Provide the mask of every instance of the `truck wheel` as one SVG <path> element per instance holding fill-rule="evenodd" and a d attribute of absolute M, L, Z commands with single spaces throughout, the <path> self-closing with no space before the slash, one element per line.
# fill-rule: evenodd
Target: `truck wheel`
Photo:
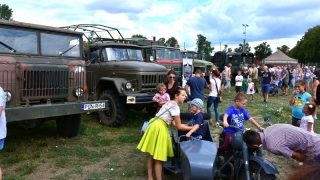
<path fill-rule="evenodd" d="M 125 121 L 127 111 L 126 106 L 123 99 L 118 95 L 116 91 L 112 90 L 104 90 L 100 95 L 100 100 L 108 100 L 108 104 L 109 108 L 108 110 L 100 111 L 98 111 L 99 116 L 100 118 L 100 122 L 108 126 L 118 127 L 123 125 Z"/>
<path fill-rule="evenodd" d="M 69 138 L 73 137 L 77 135 L 79 131 L 81 123 L 81 114 L 76 114 L 74 115 L 70 115 L 58 117 L 56 121 L 57 130 L 59 134 L 60 135 L 64 137 L 68 137 Z"/>

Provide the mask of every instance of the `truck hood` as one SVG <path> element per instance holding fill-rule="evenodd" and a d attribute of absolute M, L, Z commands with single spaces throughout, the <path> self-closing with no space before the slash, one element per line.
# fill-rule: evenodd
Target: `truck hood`
<path fill-rule="evenodd" d="M 116 61 L 114 62 L 108 62 L 108 66 L 110 66 L 110 70 L 128 71 L 135 71 L 152 72 L 161 72 L 166 71 L 166 68 L 164 66 L 153 63 L 144 62 L 132 61 Z"/>

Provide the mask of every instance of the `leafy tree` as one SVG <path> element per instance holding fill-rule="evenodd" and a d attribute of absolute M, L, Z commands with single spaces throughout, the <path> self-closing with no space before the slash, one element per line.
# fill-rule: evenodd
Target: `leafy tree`
<path fill-rule="evenodd" d="M 234 49 L 235 52 L 243 52 L 243 44 L 239 44 L 239 47 Z M 246 42 L 245 47 L 246 48 L 246 52 L 250 52 L 251 51 L 251 47 L 250 47 L 248 42 Z"/>
<path fill-rule="evenodd" d="M 286 45 L 282 45 L 281 47 L 278 47 L 276 48 L 286 54 L 289 52 L 290 48 Z"/>
<path fill-rule="evenodd" d="M 232 48 L 228 48 L 227 52 L 232 52 Z"/>
<path fill-rule="evenodd" d="M 272 53 L 272 51 L 269 44 L 266 43 L 268 42 L 264 42 L 259 45 L 255 47 L 254 46 L 255 51 L 255 55 L 257 59 L 261 60 L 271 55 Z"/>
<path fill-rule="evenodd" d="M 212 51 L 214 50 L 214 47 L 211 47 L 211 42 L 207 41 L 206 37 L 200 34 L 198 34 L 197 37 L 197 47 L 198 53 L 201 57 L 201 58 L 206 60 L 209 61 L 210 61 Z"/>
<path fill-rule="evenodd" d="M 146 37 L 140 34 L 134 34 L 133 33 L 132 38 L 137 38 L 148 39 Z"/>
<path fill-rule="evenodd" d="M 319 61 L 320 53 L 319 48 L 320 50 L 320 35 L 319 37 L 320 31 L 320 25 L 318 25 L 314 27 L 309 29 L 308 30 L 302 38 L 298 41 L 296 45 L 289 53 L 289 55 L 296 59 L 298 59 L 300 63 L 318 62 Z"/>
<path fill-rule="evenodd" d="M 172 37 L 170 38 L 164 43 L 167 44 L 171 47 L 175 47 L 176 43 L 178 46 L 178 40 L 177 42 L 176 38 Z"/>
<path fill-rule="evenodd" d="M 165 38 L 159 38 L 159 40 L 157 41 L 165 43 Z"/>
<path fill-rule="evenodd" d="M 9 6 L 5 4 L 0 4 L 0 19 L 9 20 L 13 20 L 12 17 L 13 12 L 11 8 L 9 8 Z"/>

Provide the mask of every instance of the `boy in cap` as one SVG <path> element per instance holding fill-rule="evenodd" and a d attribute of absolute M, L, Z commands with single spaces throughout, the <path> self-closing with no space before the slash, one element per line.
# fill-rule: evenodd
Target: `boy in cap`
<path fill-rule="evenodd" d="M 200 98 L 196 98 L 191 101 L 190 101 L 187 103 L 191 105 L 191 109 L 194 113 L 193 117 L 192 118 L 188 124 L 194 127 L 185 135 L 189 138 L 191 136 L 196 139 L 200 140 L 202 139 L 202 135 L 204 122 L 203 115 L 201 111 L 202 108 L 203 110 L 203 102 Z"/>

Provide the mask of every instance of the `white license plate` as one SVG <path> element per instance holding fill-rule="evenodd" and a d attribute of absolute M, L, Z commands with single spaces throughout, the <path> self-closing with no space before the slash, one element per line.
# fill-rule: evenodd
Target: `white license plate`
<path fill-rule="evenodd" d="M 87 111 L 85 110 L 89 110 L 104 109 L 105 107 L 105 103 L 91 103 L 89 104 L 82 104 L 82 110 Z"/>
<path fill-rule="evenodd" d="M 136 102 L 136 97 L 134 96 L 127 96 L 127 104 L 135 104 Z"/>

